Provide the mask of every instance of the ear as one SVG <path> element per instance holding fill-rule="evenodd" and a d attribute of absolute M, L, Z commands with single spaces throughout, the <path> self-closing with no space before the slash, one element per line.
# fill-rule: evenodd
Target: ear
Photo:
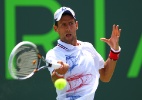
<path fill-rule="evenodd" d="M 78 21 L 76 21 L 76 30 L 78 30 Z"/>
<path fill-rule="evenodd" d="M 56 33 L 57 31 L 58 33 L 58 29 L 56 25 L 53 25 L 53 27 Z"/>

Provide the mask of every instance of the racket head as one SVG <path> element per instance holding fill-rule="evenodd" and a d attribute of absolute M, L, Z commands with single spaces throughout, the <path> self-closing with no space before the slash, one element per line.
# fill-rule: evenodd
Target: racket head
<path fill-rule="evenodd" d="M 34 43 L 28 41 L 25 41 L 18 43 L 13 49 L 9 57 L 8 66 L 9 67 L 9 71 L 11 75 L 14 79 L 23 80 L 28 78 L 32 76 L 36 70 L 39 65 L 39 61 L 38 54 L 39 53 L 37 47 Z"/>

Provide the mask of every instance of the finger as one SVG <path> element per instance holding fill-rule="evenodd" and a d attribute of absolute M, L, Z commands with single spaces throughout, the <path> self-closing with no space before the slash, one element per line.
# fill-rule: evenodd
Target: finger
<path fill-rule="evenodd" d="M 118 28 L 118 25 L 115 25 L 114 34 L 116 37 L 118 30 L 117 32 Z"/>
<path fill-rule="evenodd" d="M 116 27 L 115 23 L 112 27 L 112 35 L 110 36 L 115 36 L 115 35 L 116 31 L 115 33 Z"/>
<path fill-rule="evenodd" d="M 59 60 L 59 61 L 56 62 L 61 64 L 61 68 L 60 66 L 61 69 L 64 65 L 64 63 L 63 62 Z"/>
<path fill-rule="evenodd" d="M 119 26 L 118 24 L 116 27 L 116 34 L 114 35 L 119 36 L 120 35 Z"/>
<path fill-rule="evenodd" d="M 108 43 L 109 39 L 104 38 L 100 38 L 100 40 L 105 42 Z"/>
<path fill-rule="evenodd" d="M 116 34 L 115 34 L 117 37 L 119 30 L 119 25 L 117 25 L 116 28 Z"/>
<path fill-rule="evenodd" d="M 117 29 L 118 27 L 116 35 L 118 37 L 120 37 L 121 29 L 120 30 L 118 25 Z"/>
<path fill-rule="evenodd" d="M 119 33 L 118 35 L 120 38 L 121 30 L 122 29 L 119 29 Z"/>

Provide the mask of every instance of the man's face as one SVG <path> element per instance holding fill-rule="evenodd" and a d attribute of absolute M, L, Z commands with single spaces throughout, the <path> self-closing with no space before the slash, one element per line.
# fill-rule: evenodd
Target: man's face
<path fill-rule="evenodd" d="M 58 26 L 54 26 L 55 31 L 58 32 L 58 33 L 60 37 L 61 41 L 71 44 L 72 44 L 73 41 L 76 41 L 77 37 L 76 39 L 76 31 L 78 28 L 78 22 L 76 21 L 75 20 L 72 16 L 68 15 L 66 15 L 62 16 L 62 17 L 58 23 Z"/>

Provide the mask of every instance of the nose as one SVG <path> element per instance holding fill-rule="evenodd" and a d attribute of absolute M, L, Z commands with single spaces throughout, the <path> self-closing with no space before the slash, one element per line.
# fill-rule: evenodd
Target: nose
<path fill-rule="evenodd" d="M 66 30 L 69 31 L 70 31 L 70 25 L 68 23 L 66 26 Z"/>

